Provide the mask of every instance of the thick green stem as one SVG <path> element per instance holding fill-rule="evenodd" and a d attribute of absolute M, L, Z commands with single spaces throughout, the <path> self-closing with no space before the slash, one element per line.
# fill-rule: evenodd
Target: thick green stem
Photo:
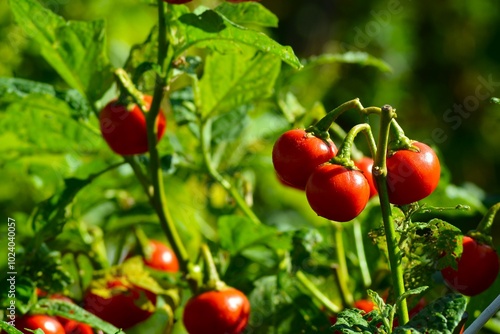
<path fill-rule="evenodd" d="M 235 187 L 219 173 L 213 165 L 210 150 L 211 127 L 212 125 L 210 118 L 201 124 L 201 145 L 203 158 L 208 172 L 210 176 L 218 182 L 225 190 L 229 192 L 235 201 L 237 205 L 250 219 L 253 223 L 257 224 L 261 224 L 260 220 L 255 214 Z"/>
<path fill-rule="evenodd" d="M 364 287 L 367 288 L 371 286 L 372 282 L 370 272 L 366 258 L 362 234 L 361 225 L 358 219 L 354 219 L 352 226 L 353 226 L 353 232 L 354 234 L 356 251 L 358 259 Z"/>
<path fill-rule="evenodd" d="M 303 272 L 299 271 L 296 273 L 296 277 L 301 284 L 302 284 L 304 288 L 308 290 L 311 294 L 313 296 L 321 302 L 326 309 L 333 313 L 337 313 L 340 312 L 341 308 L 335 304 L 318 289 L 315 284 L 310 281 Z"/>
<path fill-rule="evenodd" d="M 344 303 L 347 306 L 353 305 L 353 298 L 352 294 L 349 289 L 348 284 L 348 279 L 349 275 L 347 265 L 342 232 L 343 226 L 338 222 L 331 221 L 334 231 L 335 246 L 338 264 L 337 279 L 341 292 L 341 296 Z"/>
<path fill-rule="evenodd" d="M 385 233 L 386 235 L 388 254 L 394 290 L 396 299 L 403 294 L 405 290 L 403 274 L 403 269 L 401 265 L 401 261 L 402 257 L 401 252 L 398 247 L 397 237 L 387 190 L 387 170 L 386 161 L 389 133 L 392 120 L 396 115 L 391 106 L 385 105 L 382 109 L 380 124 L 380 131 L 378 145 L 378 150 L 375 159 L 373 173 L 377 183 Z M 405 324 L 409 320 L 407 304 L 405 298 L 398 303 L 398 313 L 400 324 Z"/>
<path fill-rule="evenodd" d="M 117 79 L 120 87 L 120 95 L 119 99 L 124 100 L 127 96 L 131 96 L 136 103 L 141 109 L 144 113 L 145 109 L 144 107 L 143 94 L 135 86 L 125 70 L 121 68 L 115 70 L 114 74 Z"/>
<path fill-rule="evenodd" d="M 157 131 L 156 127 L 157 117 L 160 111 L 160 104 L 166 82 L 166 78 L 157 73 L 153 99 L 150 110 L 146 114 L 146 121 L 148 137 L 148 145 L 150 156 L 150 175 L 153 192 L 151 202 L 158 216 L 161 227 L 179 261 L 181 270 L 185 275 L 189 276 L 190 266 L 190 262 L 189 257 L 168 209 L 166 202 L 165 192 L 159 154 L 157 147 Z M 158 17 L 159 25 L 158 48 L 158 57 L 157 62 L 161 67 L 164 62 L 167 52 L 166 27 L 164 5 L 163 0 L 158 0 Z M 193 289 L 194 283 L 190 282 L 188 276 L 188 282 Z"/>
<path fill-rule="evenodd" d="M 497 213 L 500 209 L 500 202 L 491 207 L 488 211 L 484 216 L 481 221 L 478 225 L 476 229 L 478 231 L 482 233 L 487 235 L 491 234 L 491 228 Z"/>

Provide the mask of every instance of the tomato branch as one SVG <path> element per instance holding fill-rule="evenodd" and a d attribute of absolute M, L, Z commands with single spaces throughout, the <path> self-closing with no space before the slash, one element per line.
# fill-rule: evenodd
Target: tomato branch
<path fill-rule="evenodd" d="M 392 278 L 396 299 L 403 294 L 405 290 L 403 274 L 403 270 L 401 264 L 401 252 L 397 245 L 397 238 L 392 214 L 391 205 L 389 202 L 386 179 L 387 179 L 387 170 L 386 161 L 389 133 L 392 120 L 396 115 L 392 107 L 386 104 L 382 109 L 380 124 L 380 129 L 377 154 L 376 154 L 374 163 L 373 174 L 377 183 L 384 227 L 387 242 L 388 254 Z M 409 320 L 407 304 L 404 298 L 397 304 L 399 320 L 401 324 L 405 324 Z"/>
<path fill-rule="evenodd" d="M 211 135 L 211 128 L 212 124 L 211 119 L 209 119 L 201 123 L 200 128 L 200 137 L 202 153 L 204 162 L 208 172 L 210 176 L 218 182 L 224 189 L 230 193 L 233 198 L 240 209 L 251 219 L 253 223 L 257 224 L 261 224 L 260 220 L 255 214 L 238 191 L 233 184 L 224 178 L 217 170 L 213 165 L 210 151 Z"/>

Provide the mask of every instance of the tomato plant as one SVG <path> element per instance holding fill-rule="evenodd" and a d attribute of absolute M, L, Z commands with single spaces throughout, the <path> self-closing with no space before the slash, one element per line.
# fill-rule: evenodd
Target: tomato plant
<path fill-rule="evenodd" d="M 139 106 L 134 104 L 130 107 L 115 99 L 107 104 L 99 114 L 100 126 L 102 135 L 112 150 L 118 154 L 125 155 L 130 155 L 146 153 L 148 150 L 148 138 L 146 128 L 146 122 L 145 117 Z M 157 133 L 157 139 L 160 140 L 164 134 L 166 123 L 165 118 L 162 111 L 159 112 L 156 129 Z M 144 96 L 144 102 L 146 110 L 149 110 L 152 100 L 152 96 Z"/>
<path fill-rule="evenodd" d="M 0 260 L 0 268 L 8 287 L 0 292 L 0 328 L 13 334 L 27 318 L 53 316 L 59 331 L 70 333 L 138 334 L 236 333 L 363 333 L 455 333 L 464 328 L 472 332 L 499 333 L 487 306 L 498 307 L 498 258 L 493 250 L 498 242 L 494 218 L 499 208 L 494 169 L 490 163 L 483 173 L 468 174 L 483 167 L 478 161 L 497 146 L 489 118 L 499 106 L 485 104 L 498 84 L 493 77 L 480 77 L 463 104 L 469 107 L 478 99 L 478 112 L 470 115 L 458 107 L 432 116 L 426 106 L 443 106 L 444 94 L 430 93 L 436 103 L 426 101 L 427 86 L 438 90 L 433 80 L 411 86 L 401 65 L 411 61 L 397 52 L 409 49 L 409 45 L 386 52 L 386 24 L 375 37 L 363 34 L 389 17 L 392 25 L 422 11 L 421 3 L 406 3 L 404 18 L 381 7 L 371 13 L 377 19 L 362 29 L 354 28 L 355 41 L 368 43 L 345 51 L 345 45 L 314 34 L 328 10 L 317 10 L 324 2 L 309 2 L 299 21 L 286 16 L 297 5 L 258 1 L 109 1 L 96 7 L 96 1 L 54 4 L 37 0 L 9 0 L 0 12 L 13 21 L 0 25 L 0 39 L 17 50 L 13 58 L 3 49 L 6 62 L 18 61 L 10 76 L 0 78 L 0 136 L 2 144 L 0 205 L 7 218 L 0 238 L 9 254 Z M 282 44 L 300 37 L 317 42 L 314 53 Z M 459 136 L 460 127 L 481 131 L 482 144 L 468 142 L 469 136 Z M 450 82 L 460 81 L 460 89 L 450 90 L 450 102 L 468 87 L 458 73 Z M 407 29 L 393 29 L 397 36 L 416 35 Z M 495 11 L 482 11 L 483 15 L 471 15 L 471 23 Z M 367 53 L 374 45 L 385 60 Z M 303 29 L 292 37 L 290 22 Z M 350 7 L 350 18 L 366 8 Z M 313 15 L 318 25 L 303 23 Z M 349 36 L 344 27 L 337 30 L 339 36 Z M 457 145 L 456 139 L 464 137 L 468 143 Z M 447 132 L 447 124 L 458 133 Z"/>
<path fill-rule="evenodd" d="M 272 154 L 273 164 L 279 179 L 285 184 L 298 189 L 304 190 L 308 181 L 309 177 L 318 166 L 326 162 L 335 156 L 337 149 L 334 143 L 330 140 L 323 140 L 301 129 L 296 129 L 285 132 L 274 144 Z"/>
<path fill-rule="evenodd" d="M 171 272 L 179 272 L 179 264 L 176 256 L 173 251 L 160 241 L 154 240 L 150 240 L 149 245 L 150 249 L 149 254 L 146 254 L 144 258 L 144 263 L 148 266 L 152 268 L 164 271 Z"/>
<path fill-rule="evenodd" d="M 107 292 L 105 296 L 100 295 L 96 290 L 91 289 L 84 295 L 83 303 L 85 309 L 117 327 L 127 329 L 149 318 L 152 314 L 152 308 L 156 302 L 156 294 L 131 284 L 124 283 L 123 281 L 117 279 L 107 282 L 105 287 Z"/>
<path fill-rule="evenodd" d="M 490 246 L 481 243 L 468 236 L 464 236 L 462 241 L 463 245 L 463 251 L 457 262 L 457 270 L 450 267 L 441 270 L 444 279 L 451 288 L 467 296 L 474 296 L 488 289 L 493 283 L 498 276 L 500 264 L 496 251 Z"/>
<path fill-rule="evenodd" d="M 425 144 L 418 142 L 412 142 L 412 148 L 399 150 L 389 154 L 387 161 L 387 178 L 389 199 L 392 204 L 403 205 L 418 201 L 430 195 L 437 187 L 440 177 L 440 166 L 439 159 L 431 148 Z"/>
<path fill-rule="evenodd" d="M 44 333 L 51 334 L 64 334 L 66 333 L 62 325 L 53 317 L 48 316 L 44 315 L 27 315 L 17 320 L 17 328 L 22 330 L 23 333 L 31 333 L 23 329 L 35 330 L 36 329 L 43 329 Z"/>
<path fill-rule="evenodd" d="M 343 222 L 351 220 L 358 216 L 365 207 L 368 201 L 370 192 L 368 181 L 360 171 L 349 169 L 339 165 L 329 164 L 325 164 L 320 166 L 313 172 L 308 181 L 306 188 L 306 193 L 307 199 L 313 210 L 319 215 L 328 219 Z"/>
<path fill-rule="evenodd" d="M 250 312 L 250 304 L 246 296 L 239 290 L 232 288 L 227 288 L 222 290 L 205 292 L 193 297 L 187 303 L 183 315 L 183 321 L 186 328 L 190 334 L 199 334 L 203 333 L 214 334 L 222 333 L 233 334 L 241 333 L 247 324 Z"/>

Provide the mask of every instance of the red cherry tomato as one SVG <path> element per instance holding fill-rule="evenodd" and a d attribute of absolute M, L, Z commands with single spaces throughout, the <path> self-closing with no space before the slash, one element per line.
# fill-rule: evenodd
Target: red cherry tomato
<path fill-rule="evenodd" d="M 375 304 L 370 300 L 363 299 L 356 301 L 354 304 L 355 308 L 362 310 L 367 313 L 371 312 L 375 308 Z"/>
<path fill-rule="evenodd" d="M 93 334 L 93 330 L 92 329 L 89 325 L 78 322 L 74 320 L 67 320 L 65 324 L 64 325 L 64 329 L 66 333 L 67 334 Z"/>
<path fill-rule="evenodd" d="M 162 242 L 154 240 L 149 240 L 149 246 L 153 249 L 149 257 L 144 258 L 144 263 L 148 266 L 155 269 L 170 272 L 179 272 L 179 265 L 178 260 L 174 252 L 164 244 Z"/>
<path fill-rule="evenodd" d="M 369 199 L 370 190 L 368 182 L 362 173 L 357 170 L 352 170 L 342 166 L 328 163 L 320 166 L 313 172 L 308 181 L 306 189 L 306 197 L 311 207 L 318 215 L 331 220 L 342 222 L 349 221 L 358 216 L 365 207 Z"/>
<path fill-rule="evenodd" d="M 273 164 L 279 179 L 285 184 L 298 189 L 304 190 L 308 179 L 316 167 L 334 157 L 337 152 L 337 148 L 331 140 L 325 141 L 309 133 L 302 129 L 295 129 L 286 132 L 278 139 L 274 145 L 272 154 Z"/>
<path fill-rule="evenodd" d="M 187 3 L 193 1 L 191 0 L 163 0 L 166 2 L 172 4 L 182 4 Z"/>
<path fill-rule="evenodd" d="M 372 170 L 374 162 L 372 158 L 366 157 L 364 157 L 359 160 L 355 162 L 356 167 L 357 167 L 362 171 L 368 182 L 370 189 L 370 198 L 378 194 L 377 188 L 375 186 L 373 177 L 372 172 Z"/>
<path fill-rule="evenodd" d="M 487 245 L 479 243 L 471 237 L 463 236 L 463 252 L 458 262 L 458 270 L 456 271 L 449 267 L 445 268 L 441 272 L 446 283 L 453 289 L 467 296 L 474 296 L 479 294 L 489 288 L 497 278 L 500 266 L 498 256 L 494 249 Z"/>
<path fill-rule="evenodd" d="M 58 316 L 55 317 L 61 324 L 64 328 L 66 334 L 93 334 L 93 330 L 89 325 L 81 323 L 77 321 Z M 74 303 L 73 300 L 68 297 L 58 293 L 56 293 L 49 296 L 49 299 L 55 299 L 65 301 L 70 303 Z"/>
<path fill-rule="evenodd" d="M 145 117 L 137 105 L 132 105 L 131 110 L 127 110 L 127 106 L 119 103 L 116 99 L 106 105 L 99 115 L 100 121 L 100 127 L 102 135 L 112 150 L 116 153 L 122 155 L 127 155 L 142 154 L 148 152 L 148 143 Z M 166 125 L 166 120 L 161 109 L 157 119 L 157 138 L 158 142 L 162 138 Z M 144 98 L 145 105 L 147 110 L 151 108 L 152 97 L 146 95 Z"/>
<path fill-rule="evenodd" d="M 240 334 L 246 326 L 248 321 L 250 310 L 250 304 L 246 296 L 239 290 L 232 288 L 227 288 L 220 291 L 209 291 L 193 297 L 188 301 L 185 307 L 183 317 L 183 322 L 189 334 Z"/>
<path fill-rule="evenodd" d="M 16 328 L 20 330 L 25 334 L 32 333 L 24 330 L 25 329 L 35 330 L 36 329 L 42 329 L 45 334 L 65 334 L 65 331 L 63 327 L 56 318 L 50 316 L 37 314 L 39 315 L 26 315 L 16 320 Z"/>
<path fill-rule="evenodd" d="M 116 279 L 108 282 L 106 288 L 110 291 L 111 295 L 107 298 L 101 296 L 95 293 L 91 290 L 87 291 L 83 301 L 85 309 L 95 315 L 119 328 L 127 329 L 149 318 L 152 314 L 153 310 L 142 308 L 141 303 L 149 300 L 154 306 L 156 303 L 156 295 L 151 292 L 130 284 L 126 284 L 121 281 Z"/>
<path fill-rule="evenodd" d="M 417 152 L 409 150 L 400 150 L 395 152 L 386 159 L 387 165 L 387 183 L 389 199 L 390 202 L 397 205 L 406 205 L 420 200 L 428 196 L 434 191 L 438 184 L 440 177 L 440 163 L 434 151 L 428 146 L 422 143 L 414 141 L 413 145 L 421 151 Z"/>

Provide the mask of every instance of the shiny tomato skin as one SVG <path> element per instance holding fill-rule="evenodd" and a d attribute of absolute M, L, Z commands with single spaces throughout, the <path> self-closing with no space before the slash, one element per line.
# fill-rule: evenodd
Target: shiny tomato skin
<path fill-rule="evenodd" d="M 156 240 L 150 240 L 149 245 L 152 249 L 150 256 L 146 256 L 144 259 L 144 263 L 148 266 L 155 269 L 168 272 L 179 272 L 179 263 L 177 258 L 175 254 L 171 249 L 161 242 Z"/>
<path fill-rule="evenodd" d="M 25 328 L 29 329 L 34 330 L 39 328 L 43 330 L 45 334 L 66 334 L 63 327 L 56 318 L 50 316 L 38 314 L 36 315 L 26 315 L 16 320 L 16 328 L 20 330 L 25 334 L 29 333 L 32 334 L 32 332 L 24 331 Z"/>
<path fill-rule="evenodd" d="M 362 310 L 366 313 L 372 312 L 375 307 L 375 303 L 374 303 L 370 300 L 364 299 L 363 299 L 356 301 L 354 304 L 355 308 Z"/>
<path fill-rule="evenodd" d="M 386 158 L 387 168 L 387 185 L 390 204 L 391 203 L 398 205 L 406 205 L 420 200 L 428 196 L 434 191 L 438 184 L 440 177 L 440 164 L 437 156 L 433 150 L 425 144 L 415 141 L 411 144 L 420 150 L 418 153 L 410 150 L 398 150 Z"/>
<path fill-rule="evenodd" d="M 83 299 L 84 308 L 95 315 L 119 328 L 127 329 L 149 318 L 154 311 L 141 308 L 139 303 L 147 298 L 154 306 L 156 303 L 156 294 L 133 285 L 126 285 L 122 282 L 118 280 L 108 281 L 107 288 L 112 291 L 112 295 L 108 299 L 92 292 L 92 290 L 87 291 Z"/>
<path fill-rule="evenodd" d="M 458 271 L 454 271 L 450 266 L 440 271 L 446 283 L 453 289 L 467 296 L 475 296 L 486 290 L 491 286 L 498 276 L 500 264 L 496 251 L 488 245 L 482 244 L 468 236 L 463 236 L 463 252 L 458 262 Z"/>
<path fill-rule="evenodd" d="M 115 153 L 122 155 L 129 155 L 142 154 L 148 152 L 148 143 L 146 125 L 146 120 L 138 105 L 133 105 L 131 110 L 127 110 L 127 106 L 120 103 L 116 100 L 111 100 L 102 110 L 99 115 L 101 133 L 106 142 Z M 166 120 L 162 110 L 160 110 L 157 120 L 157 141 L 161 139 L 164 133 L 166 125 Z M 145 94 L 144 99 L 146 109 L 149 110 L 152 102 L 152 97 Z"/>
<path fill-rule="evenodd" d="M 191 298 L 186 304 L 183 315 L 183 322 L 189 334 L 238 334 L 242 332 L 247 325 L 250 312 L 250 304 L 246 296 L 239 290 L 232 288 L 226 288 L 219 291 L 211 291 L 205 292 Z"/>
<path fill-rule="evenodd" d="M 74 320 L 68 320 L 64 325 L 64 329 L 66 334 L 92 334 L 94 333 L 92 329 L 89 325 L 78 322 Z"/>
<path fill-rule="evenodd" d="M 342 222 L 350 221 L 359 215 L 365 207 L 369 199 L 370 190 L 368 182 L 362 172 L 338 165 L 326 163 L 317 168 L 309 178 L 306 189 L 306 196 L 310 206 L 318 215 L 331 220 Z"/>
<path fill-rule="evenodd" d="M 362 171 L 368 182 L 370 189 L 370 198 L 378 194 L 378 193 L 377 189 L 375 185 L 375 181 L 372 174 L 372 170 L 374 162 L 375 161 L 371 158 L 367 157 L 364 157 L 359 160 L 355 162 L 356 167 L 357 167 Z"/>
<path fill-rule="evenodd" d="M 335 145 L 331 140 L 325 141 L 308 133 L 303 129 L 294 129 L 286 132 L 280 136 L 273 146 L 272 157 L 274 168 L 281 182 L 297 189 L 304 190 L 308 179 L 316 167 L 326 162 L 335 156 L 337 149 Z"/>

